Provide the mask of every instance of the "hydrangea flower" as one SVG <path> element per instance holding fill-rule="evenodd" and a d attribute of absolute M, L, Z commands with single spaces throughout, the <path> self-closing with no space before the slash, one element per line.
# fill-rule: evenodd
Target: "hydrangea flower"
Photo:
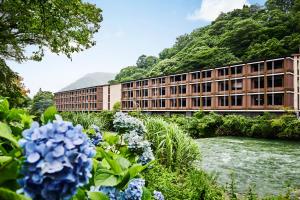
<path fill-rule="evenodd" d="M 114 127 L 116 130 L 122 134 L 127 133 L 131 131 L 136 131 L 139 135 L 143 135 L 146 131 L 144 124 L 138 119 L 130 116 L 127 114 L 121 112 L 117 112 L 114 116 L 114 122 L 113 120 Z"/>
<path fill-rule="evenodd" d="M 103 193 L 104 194 L 109 197 L 110 200 L 118 200 L 122 199 L 122 192 L 121 192 L 117 189 L 115 187 L 109 186 L 101 186 L 99 189 L 99 191 Z"/>
<path fill-rule="evenodd" d="M 74 127 L 71 122 L 66 122 L 62 120 L 60 116 L 56 116 L 56 120 L 52 123 L 40 127 L 37 122 L 32 123 L 31 128 L 22 132 L 23 138 L 18 142 L 24 151 L 25 159 L 21 172 L 24 176 L 19 182 L 24 193 L 34 199 L 45 199 L 49 200 L 68 199 L 72 197 L 76 192 L 77 188 L 86 184 L 91 176 L 92 162 L 92 158 L 96 153 L 90 144 L 87 137 L 82 131 L 82 127 L 78 125 Z"/>
<path fill-rule="evenodd" d="M 157 200 L 164 200 L 164 197 L 162 193 L 158 191 L 155 190 L 153 193 L 154 195 L 154 199 Z"/>
<path fill-rule="evenodd" d="M 96 134 L 91 135 L 90 137 L 91 143 L 95 146 L 97 146 L 101 141 L 102 143 L 103 138 L 101 132 L 100 133 L 100 128 L 98 126 L 94 125 L 92 125 L 92 127 L 96 133 Z"/>
<path fill-rule="evenodd" d="M 140 164 L 145 165 L 151 161 L 155 159 L 153 152 L 150 146 L 148 146 L 144 148 L 144 151 L 140 157 L 138 161 Z"/>
<path fill-rule="evenodd" d="M 127 200 L 141 200 L 142 198 L 143 192 L 143 188 L 145 184 L 145 180 L 141 179 L 142 178 L 138 178 L 136 179 L 132 179 L 129 183 L 127 188 L 125 189 L 124 194 L 124 198 Z"/>

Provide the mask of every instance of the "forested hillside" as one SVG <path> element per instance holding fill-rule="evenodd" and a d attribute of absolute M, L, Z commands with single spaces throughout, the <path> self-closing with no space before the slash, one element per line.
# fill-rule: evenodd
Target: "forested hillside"
<path fill-rule="evenodd" d="M 222 14 L 214 21 L 210 25 L 194 30 L 192 33 L 183 35 L 178 37 L 174 45 L 161 51 L 158 58 L 153 56 L 147 56 L 143 55 L 138 58 L 136 66 L 130 66 L 123 68 L 116 77 L 114 82 L 120 82 L 128 80 L 192 70 L 196 68 L 208 68 L 237 62 L 255 59 L 262 59 L 297 53 L 300 45 L 300 0 L 268 0 L 264 6 L 253 5 L 249 6 L 244 6 L 243 9 L 237 9 L 228 13 Z"/>

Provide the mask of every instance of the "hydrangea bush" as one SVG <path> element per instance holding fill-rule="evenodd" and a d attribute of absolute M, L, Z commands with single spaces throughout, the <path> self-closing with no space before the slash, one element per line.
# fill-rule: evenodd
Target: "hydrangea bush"
<path fill-rule="evenodd" d="M 68 199 L 72 197 L 76 192 L 77 188 L 85 185 L 91 176 L 92 163 L 92 159 L 95 154 L 94 150 L 90 144 L 87 135 L 82 132 L 82 127 L 78 125 L 74 127 L 71 122 L 65 122 L 59 117 L 54 121 L 43 126 L 39 126 L 37 122 L 32 123 L 31 128 L 24 131 L 23 134 L 23 138 L 18 142 L 24 151 L 25 159 L 21 172 L 23 174 L 23 178 L 19 180 L 21 186 L 24 193 L 34 199 L 45 199 L 49 200 Z"/>
<path fill-rule="evenodd" d="M 133 130 L 140 135 L 143 135 L 146 131 L 144 124 L 139 120 L 126 114 L 121 112 L 117 112 L 114 116 L 113 124 L 116 131 L 122 134 L 126 133 Z"/>
<path fill-rule="evenodd" d="M 115 114 L 114 125 L 115 129 L 118 130 L 122 130 L 122 133 L 124 133 L 124 138 L 128 145 L 129 150 L 139 155 L 139 163 L 143 164 L 144 165 L 155 159 L 154 158 L 153 151 L 152 151 L 150 142 L 144 139 L 144 135 L 146 131 L 146 129 L 143 123 L 138 119 L 121 112 L 119 112 Z"/>

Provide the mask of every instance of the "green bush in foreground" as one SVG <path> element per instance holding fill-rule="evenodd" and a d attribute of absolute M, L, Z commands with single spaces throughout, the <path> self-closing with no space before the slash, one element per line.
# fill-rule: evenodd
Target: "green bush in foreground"
<path fill-rule="evenodd" d="M 224 191 L 219 187 L 217 185 L 214 178 L 206 174 L 205 172 L 198 170 L 192 168 L 180 173 L 175 172 L 160 165 L 155 165 L 154 167 L 144 171 L 143 175 L 146 181 L 149 190 L 157 190 L 161 191 L 164 195 L 165 199 L 172 200 L 204 199 L 209 200 L 213 200 L 224 199 Z"/>
<path fill-rule="evenodd" d="M 176 124 L 167 122 L 161 118 L 157 117 L 150 117 L 144 120 L 147 131 L 146 134 L 146 138 L 152 143 L 155 156 L 160 163 L 175 170 L 181 170 L 186 168 L 192 166 L 194 162 L 200 159 L 200 152 L 197 143 L 178 127 Z"/>

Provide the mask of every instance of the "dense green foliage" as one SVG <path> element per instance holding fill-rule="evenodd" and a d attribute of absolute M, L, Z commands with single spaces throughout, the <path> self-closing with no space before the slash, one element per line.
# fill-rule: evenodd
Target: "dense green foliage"
<path fill-rule="evenodd" d="M 20 106 L 25 105 L 28 100 L 27 93 L 27 91 L 22 83 L 22 79 L 18 74 L 14 72 L 8 67 L 3 59 L 0 59 L 0 95 L 8 97 L 8 100 L 12 106 Z"/>
<path fill-rule="evenodd" d="M 113 120 L 114 112 L 108 111 L 101 111 L 103 112 L 95 113 L 87 113 L 83 112 L 81 113 L 69 112 L 65 112 L 61 113 L 61 114 L 63 118 L 72 122 L 75 124 L 81 124 L 84 128 L 88 128 L 92 125 L 96 125 L 96 126 L 100 127 L 101 130 L 106 131 L 112 131 L 113 129 Z"/>
<path fill-rule="evenodd" d="M 173 47 L 164 49 L 159 55 L 159 58 L 142 56 L 137 60 L 137 65 L 124 68 L 116 77 L 116 81 L 123 81 L 180 72 L 192 70 L 196 68 L 207 68 L 255 59 L 263 59 L 273 57 L 278 57 L 298 52 L 300 44 L 300 0 L 267 0 L 265 7 L 255 5 L 245 6 L 241 9 L 237 9 L 231 12 L 222 14 L 214 21 L 210 25 L 194 30 L 192 33 L 183 35 L 177 38 L 176 42 Z"/>
<path fill-rule="evenodd" d="M 217 185 L 214 178 L 206 174 L 205 172 L 191 168 L 187 168 L 187 170 L 181 173 L 175 172 L 160 165 L 156 165 L 152 168 L 146 170 L 143 174 L 148 184 L 148 188 L 152 190 L 158 190 L 162 192 L 167 200 L 177 200 L 200 199 L 213 200 L 224 199 L 224 191 L 220 188 Z"/>
<path fill-rule="evenodd" d="M 13 59 L 17 61 L 23 61 L 29 58 L 36 60 L 40 60 L 44 55 L 44 49 L 46 48 L 55 53 L 62 53 L 70 57 L 72 53 L 81 51 L 94 45 L 95 43 L 92 38 L 94 33 L 99 30 L 102 19 L 101 10 L 94 5 L 80 0 L 69 0 L 66 4 L 66 0 L 45 0 L 41 1 L 37 0 L 28 0 L 24 1 L 6 0 L 0 2 L 1 23 L 0 24 L 0 55 L 2 58 Z M 28 55 L 28 48 L 25 55 L 25 48 L 30 46 L 32 50 L 31 54 Z"/>
<path fill-rule="evenodd" d="M 53 106 L 54 106 L 54 96 L 52 92 L 47 91 L 43 91 L 40 89 L 34 97 L 33 96 L 31 111 L 32 114 L 37 116 L 41 116 L 41 115 L 48 107 Z"/>
<path fill-rule="evenodd" d="M 165 119 L 171 122 L 176 123 L 193 137 L 196 138 L 218 136 L 241 136 L 252 137 L 277 139 L 285 139 L 300 140 L 300 120 L 296 118 L 296 116 L 289 114 L 283 115 L 279 117 L 275 117 L 271 116 L 267 113 L 262 116 L 251 117 L 247 117 L 242 115 L 227 115 L 223 116 L 215 113 L 204 114 L 203 112 L 196 112 L 193 117 L 188 117 L 180 115 L 174 115 L 171 117 L 166 117 Z"/>
<path fill-rule="evenodd" d="M 169 123 L 165 121 L 161 118 L 154 118 L 150 117 L 145 119 L 145 125 L 147 130 L 146 137 L 152 144 L 155 155 L 161 164 L 174 170 L 181 170 L 186 169 L 192 166 L 196 160 L 200 161 L 200 154 L 198 145 L 185 133 L 174 123 Z"/>

